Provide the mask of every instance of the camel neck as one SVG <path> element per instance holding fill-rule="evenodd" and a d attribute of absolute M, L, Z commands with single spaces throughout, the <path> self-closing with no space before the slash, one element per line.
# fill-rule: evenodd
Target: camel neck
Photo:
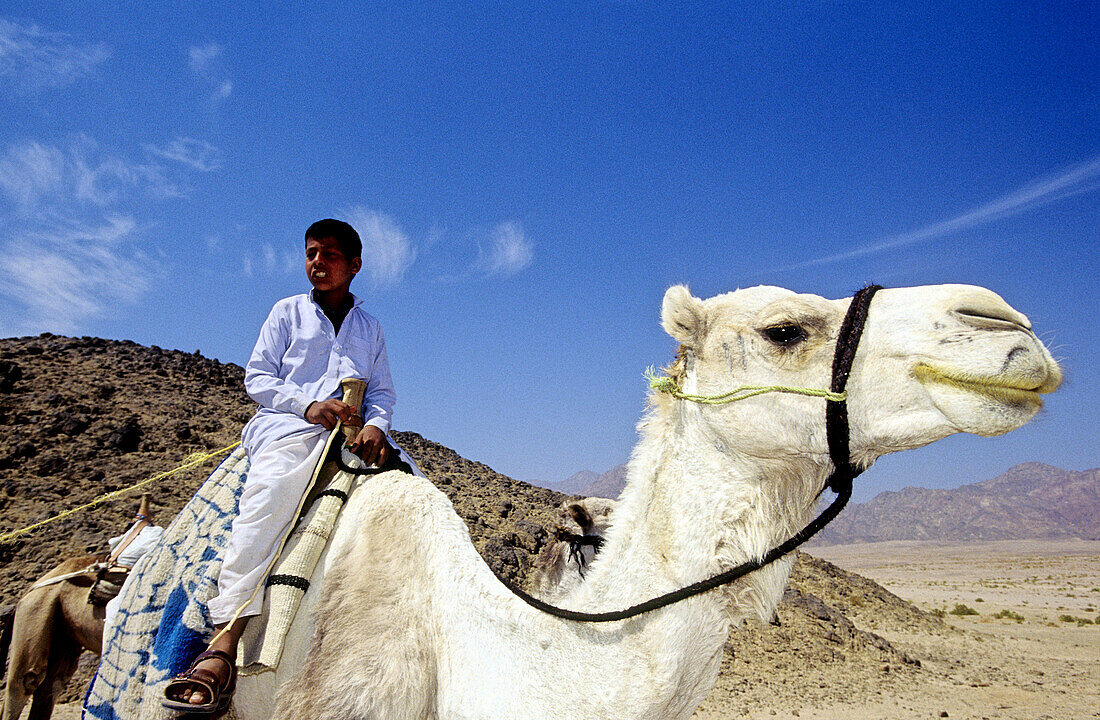
<path fill-rule="evenodd" d="M 799 531 L 814 515 L 826 470 L 816 462 L 751 458 L 679 437 L 658 436 L 641 442 L 628 469 L 628 481 L 616 509 L 603 548 L 574 597 L 599 610 L 610 610 L 624 602 L 623 607 L 704 579 L 762 555 Z M 780 598 L 793 558 L 787 557 L 751 574 L 728 588 L 703 595 L 733 616 L 755 616 L 769 621 Z M 626 585 L 621 577 L 632 577 L 629 599 L 616 593 Z M 677 449 L 691 447 L 690 453 Z M 562 604 L 580 610 L 575 604 Z"/>

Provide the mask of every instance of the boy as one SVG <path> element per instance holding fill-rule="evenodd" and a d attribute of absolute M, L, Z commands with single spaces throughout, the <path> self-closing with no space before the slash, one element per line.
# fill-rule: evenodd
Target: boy
<path fill-rule="evenodd" d="M 336 421 L 349 421 L 359 411 L 340 400 L 340 380 L 351 376 L 368 380 L 362 410 L 365 423 L 350 448 L 368 464 L 384 465 L 394 452 L 386 439 L 395 400 L 381 326 L 349 291 L 351 281 L 362 266 L 360 237 L 349 224 L 328 218 L 312 224 L 305 234 L 305 270 L 313 291 L 277 302 L 264 324 L 244 374 L 247 393 L 261 406 L 242 431 L 242 443 L 251 462 L 218 581 L 218 595 L 207 604 L 210 617 L 218 632 L 209 649 L 197 658 L 190 669 L 171 681 L 165 691 L 165 707 L 195 713 L 217 713 L 227 708 L 234 688 L 236 647 L 249 617 L 261 613 L 263 597 L 262 584 L 283 536 L 290 530 L 298 505 Z"/>

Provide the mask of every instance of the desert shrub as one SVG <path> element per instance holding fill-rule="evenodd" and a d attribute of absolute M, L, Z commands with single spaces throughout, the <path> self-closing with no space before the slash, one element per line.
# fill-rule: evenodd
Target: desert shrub
<path fill-rule="evenodd" d="M 1016 621 L 1017 623 L 1021 623 L 1025 620 L 1023 616 L 1008 609 L 1004 609 L 994 614 L 993 617 L 999 619 L 1008 619 Z"/>
<path fill-rule="evenodd" d="M 984 599 L 980 597 L 977 597 L 975 600 L 976 603 L 980 603 L 984 602 Z"/>
<path fill-rule="evenodd" d="M 930 615 L 931 614 L 936 617 L 941 619 L 945 617 L 946 613 L 945 609 L 935 608 L 930 611 Z"/>
<path fill-rule="evenodd" d="M 947 612 L 953 615 L 962 616 L 979 615 L 979 612 L 961 603 L 956 603 L 953 609 Z"/>

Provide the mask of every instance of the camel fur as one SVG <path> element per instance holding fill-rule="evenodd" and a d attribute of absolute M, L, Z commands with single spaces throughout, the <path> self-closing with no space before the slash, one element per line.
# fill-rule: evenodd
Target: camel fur
<path fill-rule="evenodd" d="M 310 584 L 288 638 L 279 670 L 241 679 L 234 705 L 241 718 L 314 718 L 318 720 L 528 718 L 687 719 L 714 685 L 731 623 L 742 617 L 770 618 L 786 584 L 792 560 L 787 557 L 722 588 L 626 621 L 591 625 L 561 620 L 537 611 L 516 598 L 491 574 L 445 495 L 423 479 L 392 472 L 363 481 L 349 500 Z M 764 554 L 800 529 L 814 516 L 831 466 L 825 433 L 825 399 L 774 393 L 724 405 L 702 405 L 658 393 L 639 429 L 641 437 L 628 466 L 628 481 L 607 530 L 605 543 L 580 582 L 557 603 L 581 611 L 617 610 L 692 583 Z M 865 468 L 882 454 L 919 447 L 958 431 L 995 436 L 1021 426 L 1040 410 L 1041 398 L 1061 383 L 1061 372 L 1024 317 L 987 289 L 950 285 L 882 290 L 874 299 L 847 387 L 852 461 Z M 718 395 L 745 384 L 828 388 L 833 349 L 848 303 L 771 287 L 751 288 L 703 300 L 678 285 L 665 294 L 661 324 L 683 346 L 672 372 L 686 393 Z"/>
<path fill-rule="evenodd" d="M 589 497 L 578 500 L 562 502 L 551 536 L 556 538 L 544 546 L 535 562 L 533 586 L 534 592 L 548 603 L 566 595 L 584 579 L 585 569 L 596 556 L 597 548 L 592 545 L 583 545 L 576 552 L 566 536 L 582 536 L 602 540 L 610 523 L 610 516 L 615 504 L 614 500 L 597 497 Z"/>

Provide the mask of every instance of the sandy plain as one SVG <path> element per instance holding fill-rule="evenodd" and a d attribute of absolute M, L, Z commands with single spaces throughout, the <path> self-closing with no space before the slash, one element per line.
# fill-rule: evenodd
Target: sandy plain
<path fill-rule="evenodd" d="M 887 626 L 872 630 L 922 660 L 921 670 L 899 683 L 884 683 L 881 692 L 810 707 L 777 708 L 766 717 L 830 720 L 842 718 L 959 718 L 1019 720 L 1081 720 L 1100 717 L 1100 542 L 1031 540 L 959 545 L 923 542 L 895 542 L 811 548 L 810 553 L 873 580 L 924 610 L 945 612 L 944 619 L 959 632 L 938 636 L 893 631 Z M 953 614 L 959 604 L 977 614 Z"/>

